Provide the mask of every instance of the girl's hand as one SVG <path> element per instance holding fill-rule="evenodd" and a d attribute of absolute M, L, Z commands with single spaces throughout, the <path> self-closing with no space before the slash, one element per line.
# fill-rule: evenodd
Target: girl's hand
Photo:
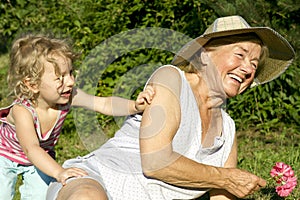
<path fill-rule="evenodd" d="M 146 89 L 144 91 L 140 92 L 135 102 L 135 109 L 140 112 L 145 111 L 143 110 L 147 107 L 145 106 L 151 104 L 151 102 L 155 94 L 154 89 L 151 85 L 147 85 Z"/>
<path fill-rule="evenodd" d="M 62 169 L 64 170 L 60 172 L 56 178 L 57 181 L 62 183 L 63 186 L 66 185 L 66 180 L 73 177 L 80 177 L 88 175 L 88 173 L 82 169 L 78 168 L 65 168 L 67 169 Z"/>

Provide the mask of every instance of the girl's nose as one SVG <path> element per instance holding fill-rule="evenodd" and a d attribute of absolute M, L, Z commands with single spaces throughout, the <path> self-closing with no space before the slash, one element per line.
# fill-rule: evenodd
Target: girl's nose
<path fill-rule="evenodd" d="M 66 77 L 65 82 L 66 86 L 72 87 L 72 85 L 73 87 L 75 83 L 75 79 L 73 75 L 70 75 Z"/>

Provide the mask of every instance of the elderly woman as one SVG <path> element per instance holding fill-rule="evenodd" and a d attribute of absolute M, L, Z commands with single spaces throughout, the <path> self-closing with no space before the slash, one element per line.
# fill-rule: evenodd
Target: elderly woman
<path fill-rule="evenodd" d="M 231 16 L 218 19 L 208 28 L 204 34 L 184 46 L 170 65 L 163 66 L 154 72 L 147 83 L 152 85 L 156 93 L 152 101 L 151 105 L 147 106 L 143 114 L 130 116 L 115 136 L 97 150 L 82 158 L 72 159 L 65 162 L 64 167 L 79 167 L 90 173 L 87 177 L 70 179 L 67 185 L 63 187 L 58 183 L 53 183 L 48 190 L 48 199 L 127 199 L 133 200 L 194 199 L 209 191 L 211 199 L 235 199 L 235 197 L 244 197 L 258 190 L 266 185 L 266 181 L 251 173 L 237 168 L 237 145 L 234 122 L 222 108 L 226 100 L 239 94 L 249 87 L 268 82 L 279 76 L 288 67 L 294 56 L 294 51 L 287 41 L 275 31 L 266 27 L 250 27 L 244 19 L 239 16 Z"/>

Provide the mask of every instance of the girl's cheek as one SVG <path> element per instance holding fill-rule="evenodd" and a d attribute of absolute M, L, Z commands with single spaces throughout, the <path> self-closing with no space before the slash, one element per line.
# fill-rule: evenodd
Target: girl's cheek
<path fill-rule="evenodd" d="M 57 83 L 56 87 L 59 92 L 61 92 L 63 89 L 63 82 L 61 81 Z"/>

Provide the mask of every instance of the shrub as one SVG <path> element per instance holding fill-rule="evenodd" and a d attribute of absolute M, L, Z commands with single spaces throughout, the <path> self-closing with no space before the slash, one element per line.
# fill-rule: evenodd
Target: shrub
<path fill-rule="evenodd" d="M 264 25 L 273 27 L 287 38 L 298 51 L 299 49 L 299 40 L 297 35 L 299 28 L 296 20 L 299 12 L 299 5 L 292 4 L 292 0 L 262 1 L 251 1 L 241 0 L 219 1 L 161 0 L 148 1 L 140 0 L 95 0 L 65 0 L 61 1 L 55 0 L 33 0 L 29 1 L 21 0 L 8 0 L 0 5 L 0 52 L 6 53 L 13 39 L 19 34 L 26 31 L 43 32 L 51 32 L 62 37 L 70 37 L 74 42 L 74 48 L 82 53 L 82 58 L 74 65 L 82 72 L 88 64 L 87 57 L 91 58 L 92 53 L 97 47 L 116 35 L 136 28 L 157 27 L 169 29 L 184 34 L 189 37 L 193 38 L 201 34 L 206 28 L 218 16 L 238 14 L 243 16 L 252 26 Z M 238 127 L 242 129 L 253 126 L 264 131 L 281 128 L 281 122 L 299 126 L 299 107 L 300 103 L 299 94 L 299 57 L 296 61 L 278 80 L 247 91 L 242 95 L 230 100 L 227 108 L 231 116 L 236 120 Z M 105 96 L 116 94 L 130 98 L 134 98 L 136 94 L 141 88 L 133 88 L 132 76 L 127 78 L 119 85 L 122 78 L 137 66 L 148 65 L 157 66 L 161 64 L 169 64 L 175 52 L 152 49 L 137 49 L 121 54 L 117 52 L 111 52 L 107 49 L 102 49 L 107 53 L 100 56 L 117 53 L 119 57 L 115 57 L 113 62 L 106 66 L 105 70 L 101 72 L 100 80 L 91 82 L 80 83 L 87 89 L 96 87 L 94 94 Z M 98 115 L 102 127 L 114 122 L 114 119 L 106 116 Z M 67 120 L 67 129 L 74 129 L 74 124 L 68 120 L 72 120 L 71 116 Z M 129 39 L 127 44 L 131 44 L 135 41 Z M 173 44 L 182 42 L 174 39 Z M 122 41 L 122 45 L 126 47 L 126 41 Z M 97 60 L 99 55 L 92 55 Z M 117 43 L 115 49 L 119 49 Z"/>

